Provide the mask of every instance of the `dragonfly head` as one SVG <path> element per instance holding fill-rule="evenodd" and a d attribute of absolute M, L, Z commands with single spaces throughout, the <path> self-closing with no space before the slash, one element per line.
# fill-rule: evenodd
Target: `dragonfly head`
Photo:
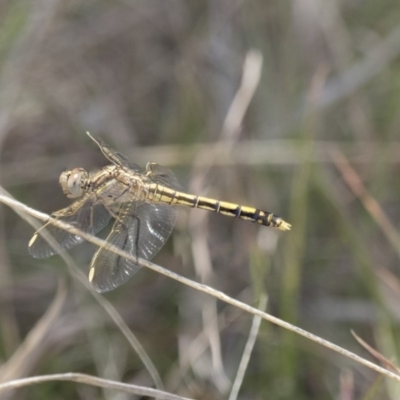
<path fill-rule="evenodd" d="M 63 191 L 65 195 L 69 198 L 75 198 L 79 197 L 83 194 L 88 178 L 88 173 L 82 168 L 75 168 L 75 169 L 67 171 L 61 173 L 59 181 Z"/>

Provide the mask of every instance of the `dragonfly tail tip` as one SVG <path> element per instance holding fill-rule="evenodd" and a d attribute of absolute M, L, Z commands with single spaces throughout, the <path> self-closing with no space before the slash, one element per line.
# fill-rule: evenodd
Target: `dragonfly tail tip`
<path fill-rule="evenodd" d="M 283 231 L 287 231 L 291 230 L 292 225 L 286 222 L 287 221 L 282 221 L 282 222 L 279 227 L 279 229 Z"/>

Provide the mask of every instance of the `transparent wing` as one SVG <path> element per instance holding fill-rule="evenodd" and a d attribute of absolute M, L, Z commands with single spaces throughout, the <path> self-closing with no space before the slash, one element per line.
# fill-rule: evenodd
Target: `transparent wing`
<path fill-rule="evenodd" d="M 87 233 L 94 235 L 107 225 L 111 217 L 110 213 L 102 203 L 96 202 L 89 198 L 84 198 L 75 202 L 69 207 L 53 213 L 52 217 L 69 224 Z M 48 258 L 58 252 L 46 241 L 42 235 L 44 231 L 54 239 L 63 248 L 67 250 L 83 242 L 85 239 L 80 236 L 72 234 L 65 230 L 59 228 L 48 222 L 36 232 L 29 243 L 28 248 L 30 254 L 36 258 Z"/>
<path fill-rule="evenodd" d="M 154 182 L 163 185 L 172 189 L 182 191 L 182 188 L 177 179 L 174 173 L 169 169 L 158 164 L 153 162 L 149 162 L 146 167 L 146 175 Z"/>
<path fill-rule="evenodd" d="M 99 249 L 93 258 L 89 274 L 89 279 L 95 289 L 100 292 L 105 292 L 116 288 L 128 280 L 140 267 L 137 261 L 138 257 L 149 260 L 159 251 L 169 237 L 177 218 L 177 211 L 173 208 L 167 205 L 159 204 L 149 204 L 141 202 L 136 202 L 133 207 L 128 206 L 119 212 L 124 216 L 116 221 L 105 245 Z M 112 246 L 114 246 L 127 252 L 134 258 L 134 260 L 126 259 L 112 252 Z"/>
<path fill-rule="evenodd" d="M 130 162 L 124 155 L 117 151 L 113 149 L 108 145 L 101 139 L 87 132 L 88 136 L 97 144 L 104 155 L 107 159 L 117 166 L 121 166 L 126 167 L 136 172 L 139 172 L 143 170 L 139 166 L 135 164 Z"/>
<path fill-rule="evenodd" d="M 116 288 L 130 278 L 139 268 L 137 261 L 138 253 L 138 244 L 140 221 L 135 215 L 130 215 L 134 207 L 134 203 L 124 203 L 120 209 L 118 218 L 115 222 L 111 231 L 106 240 L 106 244 L 99 248 L 92 260 L 89 273 L 89 280 L 94 288 L 99 292 L 105 292 Z M 113 251 L 113 247 L 120 249 L 126 252 L 135 259 L 135 261 L 122 257 Z"/>
<path fill-rule="evenodd" d="M 176 209 L 166 204 L 157 204 L 141 203 L 137 208 L 137 217 L 140 221 L 140 227 L 138 245 L 138 250 L 139 257 L 148 260 L 152 259 L 164 245 L 169 237 L 176 222 L 178 213 Z"/>

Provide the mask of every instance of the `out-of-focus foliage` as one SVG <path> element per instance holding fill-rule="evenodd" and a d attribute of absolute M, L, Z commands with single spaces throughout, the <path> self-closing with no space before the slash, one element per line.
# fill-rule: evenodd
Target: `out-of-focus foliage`
<path fill-rule="evenodd" d="M 260 292 L 268 293 L 268 312 L 367 357 L 350 333 L 351 328 L 390 359 L 399 360 L 400 275 L 398 241 L 392 241 L 346 185 L 334 162 L 343 153 L 396 229 L 400 221 L 400 187 L 398 179 L 400 156 L 400 2 L 391 0 L 340 1 L 304 0 L 285 1 L 239 0 L 187 1 L 176 0 L 100 1 L 1 1 L 0 6 L 0 182 L 17 199 L 48 213 L 68 205 L 57 183 L 60 172 L 78 165 L 90 170 L 106 165 L 107 161 L 83 132 L 92 131 L 142 166 L 150 160 L 173 168 L 185 188 L 195 189 L 197 193 L 266 209 L 283 216 L 294 226 L 290 233 L 277 233 L 270 229 L 211 214 L 205 224 L 202 210 L 182 210 L 172 237 L 155 262 L 178 273 L 203 282 L 256 306 Z M 59 278 L 68 278 L 68 301 L 48 331 L 9 379 L 25 376 L 74 371 L 152 387 L 153 383 L 139 358 L 108 316 L 80 284 L 73 280 L 59 256 L 39 261 L 29 257 L 26 247 L 34 229 L 7 208 L 0 209 L 0 352 L 4 373 L 24 340 L 52 302 Z M 107 296 L 141 342 L 157 368 L 167 391 L 199 399 L 226 399 L 239 364 L 251 323 L 251 317 L 144 269 L 129 282 Z M 239 395 L 240 399 L 304 399 L 363 398 L 375 389 L 375 399 L 400 399 L 400 386 L 377 378 L 377 374 L 315 344 L 263 322 Z M 262 77 L 236 137 L 221 134 L 229 110 L 241 83 L 244 61 L 256 49 L 263 56 Z M 13 399 L 131 398 L 70 383 L 55 382 L 12 393 Z M 70 253 L 86 273 L 94 248 L 86 243 Z M 208 157 L 203 145 L 213 149 L 218 141 L 230 147 L 218 157 Z M 197 179 L 208 168 L 203 180 Z"/>

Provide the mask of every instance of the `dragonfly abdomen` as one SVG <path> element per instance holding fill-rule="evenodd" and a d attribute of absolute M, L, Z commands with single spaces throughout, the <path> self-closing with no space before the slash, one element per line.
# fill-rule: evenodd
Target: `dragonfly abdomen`
<path fill-rule="evenodd" d="M 290 230 L 291 226 L 281 218 L 272 213 L 255 208 L 204 197 L 189 194 L 181 192 L 156 184 L 149 184 L 148 191 L 147 200 L 151 202 L 160 202 L 172 205 L 180 205 L 197 208 L 205 210 L 219 213 L 223 215 L 237 218 L 257 223 L 261 225 L 274 227 L 283 230 Z"/>
<path fill-rule="evenodd" d="M 261 225 L 274 227 L 283 230 L 289 230 L 291 226 L 281 218 L 271 213 L 256 208 L 227 202 L 199 196 L 194 196 L 196 199 L 194 207 L 219 213 L 223 215 L 241 219 L 257 223 Z"/>

